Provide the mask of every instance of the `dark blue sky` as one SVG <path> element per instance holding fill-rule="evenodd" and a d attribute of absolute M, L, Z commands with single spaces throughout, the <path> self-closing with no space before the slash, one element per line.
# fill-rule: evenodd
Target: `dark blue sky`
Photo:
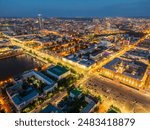
<path fill-rule="evenodd" d="M 0 0 L 0 17 L 33 17 L 37 16 L 38 13 L 40 13 L 44 16 L 51 17 L 100 17 L 113 16 L 111 17 L 120 16 L 132 17 L 137 16 L 150 16 L 150 0 Z"/>

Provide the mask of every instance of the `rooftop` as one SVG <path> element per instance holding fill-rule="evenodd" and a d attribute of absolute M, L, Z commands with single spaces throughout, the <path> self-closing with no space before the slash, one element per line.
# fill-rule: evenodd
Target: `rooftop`
<path fill-rule="evenodd" d="M 146 50 L 136 48 L 133 50 L 131 50 L 125 53 L 122 57 L 124 57 L 128 59 L 133 59 L 138 58 L 139 59 L 143 59 L 147 60 L 149 55 L 150 55 L 150 51 L 147 49 L 148 50 L 144 49 Z"/>
<path fill-rule="evenodd" d="M 27 72 L 22 75 L 23 77 L 23 78 L 17 81 L 15 85 L 8 88 L 7 89 L 7 93 L 9 94 L 11 98 L 14 103 L 14 104 L 19 105 L 25 105 L 27 101 L 28 102 L 29 102 L 38 96 L 44 92 L 42 91 L 46 91 L 52 88 L 55 83 L 54 81 L 53 81 L 43 74 L 39 72 L 33 71 L 34 70 Z"/>
<path fill-rule="evenodd" d="M 51 67 L 47 70 L 50 71 L 52 73 L 57 74 L 55 75 L 59 76 L 67 72 L 68 71 L 70 70 L 68 70 L 64 67 L 57 65 L 58 66 Z"/>
<path fill-rule="evenodd" d="M 39 112 L 42 113 L 62 113 L 62 111 L 56 107 L 52 105 L 49 104 L 46 108 Z"/>
<path fill-rule="evenodd" d="M 17 105 L 19 105 L 23 103 L 24 102 L 26 102 L 35 97 L 39 94 L 36 90 L 36 89 L 30 86 L 29 86 L 25 88 L 24 86 L 23 88 L 21 83 L 20 85 L 18 84 L 15 85 L 9 88 L 7 88 L 7 92 L 9 93 L 12 98 L 13 102 Z"/>
<path fill-rule="evenodd" d="M 115 58 L 115 59 L 105 65 L 104 68 L 112 70 L 112 71 L 120 73 L 131 77 L 137 79 L 141 80 L 143 77 L 148 66 L 148 65 L 142 62 L 138 61 L 133 61 L 123 60 L 119 58 Z"/>
<path fill-rule="evenodd" d="M 90 112 L 90 110 L 97 104 L 93 101 L 92 101 L 80 112 L 82 113 L 86 113 Z"/>
<path fill-rule="evenodd" d="M 102 47 L 98 47 L 100 48 L 94 50 L 91 54 L 92 56 L 96 56 L 100 54 L 106 50 L 108 48 L 104 47 L 100 46 Z"/>
<path fill-rule="evenodd" d="M 89 67 L 95 63 L 95 61 L 91 59 L 83 59 L 78 63 L 87 67 Z"/>
<path fill-rule="evenodd" d="M 74 89 L 69 93 L 71 93 L 77 97 L 82 93 L 82 91 L 78 89 L 74 88 L 76 89 Z"/>
<path fill-rule="evenodd" d="M 19 93 L 12 98 L 12 99 L 16 105 L 18 105 L 22 104 L 22 103 L 27 101 L 37 96 L 38 94 L 38 92 L 34 89 L 30 91 L 24 91 L 24 93 L 29 93 L 23 96 Z"/>

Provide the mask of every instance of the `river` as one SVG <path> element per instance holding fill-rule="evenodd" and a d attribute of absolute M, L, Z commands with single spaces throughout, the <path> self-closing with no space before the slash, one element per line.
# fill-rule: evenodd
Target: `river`
<path fill-rule="evenodd" d="M 34 59 L 30 56 L 25 54 L 18 56 L 5 59 L 1 60 L 0 61 L 0 81 L 5 80 L 9 78 L 11 78 L 18 75 L 23 73 L 25 71 L 29 70 L 42 66 L 43 63 L 39 62 L 39 61 Z"/>

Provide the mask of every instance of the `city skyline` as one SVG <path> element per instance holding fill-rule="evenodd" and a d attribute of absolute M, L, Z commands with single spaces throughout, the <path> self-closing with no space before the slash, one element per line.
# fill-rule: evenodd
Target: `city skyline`
<path fill-rule="evenodd" d="M 148 13 L 146 13 L 150 11 L 149 5 L 150 1 L 146 0 L 128 0 L 124 1 L 116 0 L 106 0 L 108 1 L 100 0 L 60 0 L 62 1 L 54 0 L 44 0 L 44 2 L 41 0 L 21 0 L 23 1 L 17 0 L 0 0 L 0 17 L 35 17 L 40 13 L 45 17 L 117 17 L 115 16 L 122 17 L 149 17 Z"/>

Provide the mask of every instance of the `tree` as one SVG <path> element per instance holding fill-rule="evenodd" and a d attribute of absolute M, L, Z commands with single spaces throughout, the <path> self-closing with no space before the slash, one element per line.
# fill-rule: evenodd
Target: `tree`
<path fill-rule="evenodd" d="M 100 103 L 104 102 L 103 101 L 101 96 L 99 96 L 97 97 Z"/>

